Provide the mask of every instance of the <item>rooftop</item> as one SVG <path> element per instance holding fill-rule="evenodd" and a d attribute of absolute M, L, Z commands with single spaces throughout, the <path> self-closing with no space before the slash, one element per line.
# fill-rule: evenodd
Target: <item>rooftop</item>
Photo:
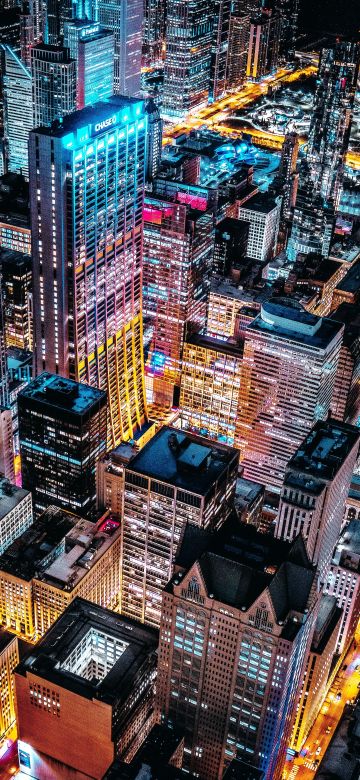
<path fill-rule="evenodd" d="M 341 323 L 331 319 L 314 315 L 305 310 L 297 301 L 287 298 L 273 298 L 261 304 L 261 312 L 248 327 L 248 332 L 255 332 L 273 334 L 278 338 L 282 338 L 324 350 L 341 331 L 343 327 Z"/>
<path fill-rule="evenodd" d="M 45 409 L 53 416 L 56 410 L 61 410 L 76 416 L 81 416 L 90 411 L 94 405 L 102 404 L 106 404 L 106 393 L 99 389 L 83 383 L 79 383 L 72 380 L 48 373 L 44 372 L 29 383 L 19 394 L 20 401 L 27 399 L 36 406 L 40 406 Z"/>
<path fill-rule="evenodd" d="M 40 569 L 34 578 L 66 592 L 72 592 L 84 577 L 94 566 L 111 546 L 120 536 L 121 530 L 119 521 L 109 515 L 99 521 L 95 524 L 88 520 L 78 518 L 76 525 L 70 529 L 66 535 L 59 555 L 52 560 L 49 566 Z"/>
<path fill-rule="evenodd" d="M 140 624 L 82 599 L 76 598 L 43 637 L 31 650 L 17 667 L 16 672 L 24 676 L 28 673 L 53 683 L 78 695 L 90 699 L 95 698 L 109 705 L 125 702 L 132 689 L 134 680 L 141 668 L 156 651 L 158 642 L 158 634 L 156 630 Z M 105 670 L 101 679 L 93 676 L 92 663 L 98 650 L 96 640 L 98 636 L 107 638 L 108 654 L 102 660 Z M 77 654 L 76 672 L 72 659 Z"/>
<path fill-rule="evenodd" d="M 134 472 L 144 476 L 156 479 L 199 495 L 205 495 L 213 488 L 214 484 L 227 470 L 230 464 L 235 466 L 239 456 L 238 451 L 232 448 L 212 442 L 194 434 L 186 434 L 179 430 L 164 425 L 133 459 L 127 468 L 125 472 Z"/>
<path fill-rule="evenodd" d="M 12 642 L 17 641 L 17 636 L 12 633 L 7 631 L 2 628 L 0 628 L 0 655 Z"/>
<path fill-rule="evenodd" d="M 235 499 L 235 503 L 239 505 L 246 505 L 250 504 L 258 498 L 259 496 L 264 494 L 264 487 L 263 485 L 241 477 L 238 477 L 236 482 Z"/>
<path fill-rule="evenodd" d="M 357 261 L 348 271 L 345 276 L 340 283 L 336 287 L 335 291 L 339 291 L 343 292 L 354 293 L 360 291 L 360 261 Z"/>
<path fill-rule="evenodd" d="M 360 572 L 360 524 L 359 520 L 353 519 L 349 523 L 344 529 L 340 537 L 334 553 L 333 562 L 339 564 L 345 568 L 347 568 Z"/>
<path fill-rule="evenodd" d="M 27 497 L 31 495 L 29 491 L 12 484 L 6 477 L 0 477 L 0 521 L 5 517 L 19 504 Z"/>
<path fill-rule="evenodd" d="M 186 778 L 192 779 L 193 775 L 170 765 L 169 763 L 181 744 L 183 739 L 182 735 L 169 727 L 157 724 L 153 728 L 130 763 L 126 764 L 119 759 L 115 760 L 106 774 L 104 780 L 174 780 Z"/>
<path fill-rule="evenodd" d="M 339 623 L 342 613 L 342 609 L 337 606 L 336 596 L 322 595 L 321 598 L 312 641 L 312 651 L 320 654 L 323 652 L 331 637 Z"/>
<path fill-rule="evenodd" d="M 323 483 L 333 479 L 354 447 L 358 446 L 360 435 L 360 431 L 355 427 L 330 418 L 325 421 L 318 421 L 303 441 L 289 462 L 287 468 L 285 479 L 285 484 L 292 484 L 293 479 L 311 492 L 318 492 Z"/>
<path fill-rule="evenodd" d="M 41 514 L 27 530 L 11 544 L 0 557 L 0 571 L 4 572 L 29 582 L 42 568 L 47 568 L 58 555 L 60 550 L 65 548 L 65 537 L 81 519 L 79 516 L 55 507 L 49 507 L 45 512 Z"/>
<path fill-rule="evenodd" d="M 241 359 L 243 355 L 243 343 L 240 342 L 236 343 L 226 340 L 214 338 L 210 336 L 199 334 L 195 334 L 188 338 L 187 343 L 210 350 L 230 355 L 236 358 Z"/>
<path fill-rule="evenodd" d="M 0 248 L 0 265 L 3 272 L 11 273 L 14 271 L 21 271 L 25 269 L 26 271 L 30 271 L 32 266 L 32 261 L 30 256 L 14 250 L 4 248 Z"/>
<path fill-rule="evenodd" d="M 253 211 L 261 213 L 267 214 L 277 208 L 277 205 L 275 200 L 267 195 L 261 195 L 257 194 L 253 197 L 252 197 L 240 206 L 240 209 L 247 211 Z"/>
<path fill-rule="evenodd" d="M 130 120 L 127 110 L 138 117 L 143 113 L 143 103 L 140 99 L 116 95 L 114 95 L 106 100 L 99 102 L 92 106 L 89 106 L 65 116 L 60 120 L 55 120 L 50 127 L 45 126 L 33 130 L 30 135 L 33 133 L 59 138 L 75 133 L 80 132 L 81 137 L 76 142 L 73 146 L 82 145 L 89 137 L 89 127 L 91 126 L 90 134 L 98 134 L 103 130 L 108 130 L 113 126 L 117 125 L 122 122 L 126 123 Z M 69 145 L 72 145 L 72 138 L 69 136 Z M 117 114 L 126 109 L 125 113 Z M 113 120 L 109 123 L 109 119 Z"/>

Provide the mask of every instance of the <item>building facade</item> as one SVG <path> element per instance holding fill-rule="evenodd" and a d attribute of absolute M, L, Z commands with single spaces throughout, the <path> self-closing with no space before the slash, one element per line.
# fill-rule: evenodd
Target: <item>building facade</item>
<path fill-rule="evenodd" d="M 31 48 L 31 69 L 33 100 L 33 127 L 37 128 L 50 125 L 55 119 L 59 120 L 76 110 L 76 62 L 69 57 L 68 50 L 61 47 L 53 46 L 41 43 Z"/>
<path fill-rule="evenodd" d="M 2 64 L 3 76 L 4 126 L 4 135 L 7 172 L 22 174 L 28 179 L 29 174 L 28 151 L 28 140 L 29 132 L 33 128 L 32 89 L 32 82 L 30 70 L 20 61 L 18 56 L 9 46 L 2 44 L 0 48 L 0 60 Z"/>
<path fill-rule="evenodd" d="M 0 249 L 0 261 L 2 281 L 3 303 L 3 317 L 5 344 L 6 348 L 15 347 L 25 350 L 31 351 L 33 342 L 32 335 L 32 318 L 31 303 L 32 281 L 32 268 L 31 257 L 15 251 Z"/>
<path fill-rule="evenodd" d="M 267 197 L 254 197 L 243 205 L 239 207 L 237 218 L 249 223 L 249 229 L 247 245 L 247 256 L 260 261 L 265 262 L 273 257 L 275 251 L 279 226 L 280 208 L 279 204 L 274 200 Z"/>
<path fill-rule="evenodd" d="M 64 45 L 69 48 L 70 56 L 76 61 L 77 71 L 77 108 L 80 109 L 111 97 L 113 93 L 114 75 L 114 34 L 109 30 L 102 29 L 101 24 L 86 20 L 75 19 L 70 22 L 66 22 L 64 26 Z"/>
<path fill-rule="evenodd" d="M 65 119 L 59 128 L 38 130 L 30 135 L 32 164 L 30 181 L 34 275 L 34 330 L 37 372 L 48 370 L 108 391 L 109 404 L 108 425 L 108 447 L 115 446 L 123 439 L 131 438 L 146 418 L 142 341 L 142 221 L 144 186 L 146 120 L 142 102 L 115 96 L 108 101 L 76 113 Z"/>
<path fill-rule="evenodd" d="M 14 540 L 23 534 L 33 521 L 33 515 L 31 495 L 28 491 L 15 485 L 10 483 L 6 477 L 0 478 L 0 555 L 11 545 Z"/>
<path fill-rule="evenodd" d="M 91 517 L 96 507 L 96 463 L 106 452 L 106 420 L 107 414 L 106 393 L 95 388 L 53 375 L 45 372 L 28 384 L 18 395 L 19 429 L 23 486 L 32 492 L 35 515 L 43 512 L 51 503 Z"/>
<path fill-rule="evenodd" d="M 141 93 L 141 69 L 142 35 L 143 16 L 144 10 L 142 0 L 95 0 L 93 5 L 94 11 L 93 15 L 103 28 L 110 30 L 114 33 L 114 94 L 130 97 L 138 97 Z"/>

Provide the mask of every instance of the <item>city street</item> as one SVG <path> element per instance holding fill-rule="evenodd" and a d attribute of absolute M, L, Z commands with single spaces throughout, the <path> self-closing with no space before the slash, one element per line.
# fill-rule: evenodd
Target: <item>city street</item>
<path fill-rule="evenodd" d="M 355 699 L 359 693 L 360 677 L 360 649 L 358 645 L 357 648 L 350 651 L 335 680 L 324 704 L 312 728 L 304 746 L 308 751 L 305 756 L 296 758 L 292 764 L 287 764 L 284 776 L 288 780 L 310 780 L 314 777 L 317 767 L 314 763 L 317 759 L 319 762 L 332 738 L 338 722 L 341 718 L 346 702 Z M 315 755 L 320 746 L 320 752 Z"/>

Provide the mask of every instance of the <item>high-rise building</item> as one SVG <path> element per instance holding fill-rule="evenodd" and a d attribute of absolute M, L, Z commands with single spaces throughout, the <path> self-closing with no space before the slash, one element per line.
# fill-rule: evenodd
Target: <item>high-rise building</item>
<path fill-rule="evenodd" d="M 272 72 L 276 70 L 278 63 L 281 22 L 279 14 L 269 11 L 255 18 L 251 19 L 249 38 L 249 44 L 246 71 L 247 77 L 253 81 L 257 81 Z"/>
<path fill-rule="evenodd" d="M 19 651 L 19 646 L 20 642 L 18 638 L 10 633 L 1 629 L 0 632 L 0 665 L 1 687 L 0 710 L 0 740 L 2 744 L 4 740 L 14 727 L 16 722 L 14 680 L 13 673 L 20 660 Z"/>
<path fill-rule="evenodd" d="M 293 58 L 295 52 L 297 35 L 298 33 L 298 20 L 300 0 L 274 0 L 273 7 L 279 13 L 281 22 L 280 35 L 280 53 L 285 59 Z"/>
<path fill-rule="evenodd" d="M 34 131 L 30 137 L 31 161 L 30 180 L 34 282 L 34 333 L 37 371 L 48 370 L 108 391 L 108 446 L 116 446 L 123 439 L 131 438 L 146 418 L 142 339 L 142 232 L 146 131 L 146 118 L 141 100 L 115 97 L 66 117 L 60 126 Z"/>
<path fill-rule="evenodd" d="M 292 210 L 295 206 L 297 190 L 298 177 L 296 173 L 296 169 L 299 149 L 299 138 L 297 132 L 291 132 L 286 135 L 282 146 L 278 177 L 282 187 L 283 200 L 282 205 L 282 216 L 287 220 L 291 219 L 292 214 Z"/>
<path fill-rule="evenodd" d="M 188 0 L 185 13 L 183 0 L 168 0 L 166 14 L 166 51 L 164 71 L 163 114 L 172 117 L 182 117 L 189 112 L 207 104 L 209 98 L 210 80 L 210 70 L 213 28 L 213 5 L 205 0 Z"/>
<path fill-rule="evenodd" d="M 18 394 L 19 428 L 23 486 L 32 492 L 35 514 L 54 504 L 91 517 L 96 505 L 96 463 L 106 450 L 106 393 L 96 388 L 44 372 L 29 384 Z"/>
<path fill-rule="evenodd" d="M 65 116 L 73 112 L 76 107 L 76 62 L 69 57 L 68 49 L 41 43 L 31 48 L 31 68 L 33 99 L 33 127 L 37 128 L 50 125 L 56 119 L 60 120 Z"/>
<path fill-rule="evenodd" d="M 32 351 L 32 323 L 31 302 L 32 280 L 32 268 L 31 257 L 15 251 L 0 248 L 0 262 L 2 281 L 3 307 L 3 320 L 5 344 L 5 348 L 14 347 Z"/>
<path fill-rule="evenodd" d="M 334 232 L 335 222 L 334 210 L 332 206 L 324 204 L 321 198 L 315 195 L 309 178 L 306 184 L 300 181 L 292 221 L 292 228 L 286 251 L 289 261 L 295 262 L 299 253 L 304 254 L 316 253 L 328 257 Z"/>
<path fill-rule="evenodd" d="M 9 173 L 0 178 L 0 248 L 5 248 L 20 252 L 27 255 L 31 255 L 30 209 L 29 208 L 29 187 L 25 177 L 19 174 Z"/>
<path fill-rule="evenodd" d="M 109 510 L 114 517 L 122 518 L 122 508 L 124 489 L 125 467 L 137 453 L 137 447 L 129 442 L 123 442 L 115 449 L 107 453 L 97 464 L 96 484 L 97 490 L 97 506 L 100 511 Z"/>
<path fill-rule="evenodd" d="M 185 430 L 195 431 L 207 437 L 232 446 L 239 446 L 236 436 L 237 427 L 236 423 L 239 410 L 240 386 L 243 350 L 240 345 L 202 335 L 194 335 L 184 345 L 180 393 L 180 403 L 182 426 Z"/>
<path fill-rule="evenodd" d="M 163 122 L 161 118 L 159 109 L 154 100 L 151 98 L 146 101 L 145 109 L 148 119 L 147 141 L 146 156 L 146 168 L 145 177 L 147 182 L 149 183 L 158 175 L 160 168 L 162 148 L 162 134 Z"/>
<path fill-rule="evenodd" d="M 245 307 L 251 306 L 255 317 L 260 312 L 260 303 L 252 301 L 247 292 L 235 286 L 227 279 L 221 279 L 220 282 L 216 280 L 211 287 L 208 302 L 207 323 L 206 330 L 209 336 L 225 340 L 238 337 L 241 312 Z"/>
<path fill-rule="evenodd" d="M 326 419 L 330 408 L 343 331 L 341 324 L 327 318 L 319 318 L 307 312 L 296 302 L 287 298 L 276 298 L 261 305 L 261 314 L 246 328 L 241 383 L 241 398 L 239 420 L 239 433 L 245 477 L 281 489 L 287 463 L 317 420 Z"/>
<path fill-rule="evenodd" d="M 280 780 L 303 676 L 306 653 L 309 647 L 317 610 L 316 577 L 300 538 L 291 545 L 282 545 L 250 526 L 238 524 L 227 533 L 225 528 L 213 537 L 212 547 L 201 553 L 201 545 L 185 534 L 176 562 L 176 572 L 164 590 L 161 615 L 156 707 L 158 716 L 165 722 L 169 721 L 184 734 L 185 742 L 183 767 L 208 780 L 217 780 L 233 758 L 242 757 L 264 771 L 265 780 Z"/>
<path fill-rule="evenodd" d="M 240 269 L 247 255 L 247 251 L 249 235 L 250 222 L 240 220 L 228 217 L 217 223 L 215 230 L 215 237 L 214 254 L 212 268 L 213 274 L 221 276 L 228 276 L 233 269 Z"/>
<path fill-rule="evenodd" d="M 15 675 L 19 744 L 19 760 L 21 771 L 42 780 L 50 776 L 65 780 L 72 776 L 85 777 L 101 780 L 117 755 L 129 761 L 154 725 L 153 706 L 153 693 L 156 669 L 157 632 L 81 599 L 76 599 L 18 666 Z"/>
<path fill-rule="evenodd" d="M 0 555 L 33 523 L 33 516 L 31 495 L 28 491 L 13 484 L 5 477 L 0 477 Z"/>
<path fill-rule="evenodd" d="M 227 66 L 229 39 L 231 0 L 214 0 L 213 7 L 212 40 L 211 51 L 210 74 L 210 81 L 209 98 L 216 101 L 225 91 L 227 82 Z"/>
<path fill-rule="evenodd" d="M 141 95 L 141 67 L 143 8 L 143 0 L 94 0 L 94 16 L 101 26 L 110 30 L 114 33 L 114 92 L 119 95 L 131 97 L 135 97 Z"/>
<path fill-rule="evenodd" d="M 21 60 L 28 70 L 30 70 L 31 64 L 31 49 L 36 43 L 35 39 L 34 18 L 31 12 L 29 3 L 25 1 L 21 9 L 20 20 L 20 50 Z"/>
<path fill-rule="evenodd" d="M 214 242 L 213 214 L 204 201 L 180 191 L 173 202 L 167 198 L 146 197 L 144 212 L 144 265 L 143 300 L 144 320 L 153 329 L 146 371 L 154 377 L 154 393 L 158 384 L 158 393 L 162 393 L 172 404 L 173 388 L 180 384 L 181 364 L 184 341 L 189 335 L 204 328 L 206 323 L 206 310 L 209 281 Z"/>
<path fill-rule="evenodd" d="M 15 482 L 14 461 L 14 452 L 13 429 L 12 414 L 8 404 L 4 405 L 0 405 L 0 473 L 11 482 Z"/>
<path fill-rule="evenodd" d="M 334 47 L 323 49 L 321 53 L 317 78 L 317 85 L 310 125 L 307 153 L 307 160 L 310 166 L 312 183 L 315 193 L 319 194 L 325 203 L 332 202 L 337 207 L 340 198 L 345 159 L 350 135 L 352 113 L 359 69 L 360 48 L 358 44 L 347 42 L 337 42 Z"/>
<path fill-rule="evenodd" d="M 144 61 L 149 65 L 155 64 L 163 59 L 163 48 L 165 40 L 165 0 L 145 0 L 144 5 L 143 32 L 142 38 L 143 42 L 143 53 Z"/>
<path fill-rule="evenodd" d="M 249 229 L 247 245 L 247 257 L 265 262 L 273 256 L 275 250 L 279 225 L 280 211 L 280 204 L 275 200 L 264 195 L 251 198 L 239 207 L 237 215 L 238 219 L 249 223 Z"/>
<path fill-rule="evenodd" d="M 229 515 L 234 492 L 238 466 L 238 454 L 234 449 L 164 426 L 125 468 L 124 504 L 122 524 L 122 568 L 121 613 L 158 627 L 160 621 L 161 603 L 161 593 L 172 573 L 173 560 L 183 527 L 188 520 L 202 528 L 215 530 L 221 526 Z"/>
<path fill-rule="evenodd" d="M 336 651 L 340 656 L 344 656 L 354 638 L 360 616 L 360 526 L 359 519 L 353 519 L 345 526 L 336 545 L 324 589 L 325 593 L 336 597 L 338 606 L 342 609 L 341 623 L 337 642 Z"/>
<path fill-rule="evenodd" d="M 243 13 L 238 13 L 232 12 L 230 18 L 229 39 L 227 65 L 227 88 L 234 88 L 239 87 L 245 80 L 246 74 L 250 29 L 250 16 Z"/>
<path fill-rule="evenodd" d="M 77 69 L 77 108 L 80 109 L 87 105 L 91 105 L 112 96 L 113 92 L 114 72 L 114 35 L 111 31 L 101 28 L 100 24 L 87 20 L 74 19 L 70 22 L 66 22 L 64 26 L 64 46 L 69 48 L 70 56 L 76 61 Z"/>
<path fill-rule="evenodd" d="M 276 537 L 291 541 L 301 533 L 305 541 L 309 558 L 318 568 L 319 575 L 322 583 L 326 581 L 327 573 L 342 525 L 346 500 L 359 449 L 360 434 L 357 428 L 331 419 L 324 421 L 318 421 L 302 442 L 287 465 L 281 495 L 275 531 Z"/>
<path fill-rule="evenodd" d="M 353 303 L 344 302 L 332 312 L 331 317 L 336 320 L 344 323 L 345 328 L 335 381 L 332 405 L 332 414 L 335 418 L 355 425 L 359 423 L 360 395 L 360 313 Z"/>
<path fill-rule="evenodd" d="M 313 636 L 309 653 L 307 657 L 306 668 L 297 713 L 290 744 L 291 748 L 298 751 L 302 748 L 312 726 L 319 713 L 332 681 L 332 673 L 334 669 L 334 660 L 341 619 L 341 610 L 338 606 L 334 597 L 323 595 L 320 601 L 318 615 L 315 623 Z"/>
<path fill-rule="evenodd" d="M 29 133 L 33 126 L 32 91 L 32 83 L 30 71 L 20 60 L 16 53 L 8 45 L 1 45 L 0 50 L 0 60 L 2 69 L 4 110 L 4 135 L 7 172 L 23 174 L 27 179 L 29 174 L 28 153 L 28 143 Z"/>
<path fill-rule="evenodd" d="M 74 0 L 47 0 L 43 0 L 45 7 L 45 27 L 44 42 L 52 46 L 59 46 L 63 44 L 64 32 L 66 23 L 72 20 L 75 16 L 79 16 L 77 6 L 81 4 Z M 89 0 L 89 7 L 91 4 L 91 0 Z M 90 13 L 88 18 L 92 18 Z"/>

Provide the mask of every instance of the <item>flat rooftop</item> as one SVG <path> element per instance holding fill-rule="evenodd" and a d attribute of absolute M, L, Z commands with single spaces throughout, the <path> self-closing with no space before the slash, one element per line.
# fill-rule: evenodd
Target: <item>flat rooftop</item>
<path fill-rule="evenodd" d="M 230 465 L 235 466 L 238 460 L 239 454 L 237 450 L 208 440 L 197 435 L 185 433 L 177 429 L 164 425 L 134 458 L 126 469 L 126 473 L 133 472 L 167 483 L 195 494 L 204 496 L 213 488 L 214 484 L 227 470 Z"/>
<path fill-rule="evenodd" d="M 261 484 L 238 476 L 236 483 L 235 498 L 235 503 L 246 504 L 251 504 L 255 500 L 261 495 L 264 494 L 264 486 Z"/>
<path fill-rule="evenodd" d="M 65 538 L 64 548 L 58 556 L 45 568 L 41 569 L 34 579 L 46 583 L 63 591 L 70 592 L 74 590 L 89 571 L 93 568 L 112 545 L 120 536 L 121 530 L 119 521 L 109 515 L 95 524 L 88 520 L 79 519 L 75 526 L 70 529 Z"/>
<path fill-rule="evenodd" d="M 187 343 L 204 349 L 211 350 L 231 356 L 240 360 L 243 355 L 243 342 L 235 343 L 227 340 L 219 339 L 210 336 L 199 334 L 195 334 L 187 339 Z"/>
<path fill-rule="evenodd" d="M 266 334 L 273 334 L 279 339 L 291 340 L 298 343 L 311 346 L 320 349 L 326 348 L 341 331 L 343 327 L 341 323 L 331 319 L 314 315 L 308 312 L 295 300 L 283 298 L 273 298 L 261 304 L 261 313 L 248 325 L 248 331 Z"/>
<path fill-rule="evenodd" d="M 143 103 L 140 99 L 116 95 L 113 95 L 108 99 L 74 112 L 65 116 L 60 120 L 55 120 L 50 127 L 44 126 L 35 129 L 30 132 L 57 138 L 61 138 L 69 134 L 85 128 L 90 125 L 95 127 L 104 121 L 107 121 L 111 115 L 126 109 L 137 106 L 139 110 L 139 117 L 143 113 L 144 107 Z M 124 115 L 124 122 L 128 121 L 130 117 Z M 118 124 L 118 120 L 113 123 L 114 128 Z M 105 129 L 109 130 L 109 126 L 106 125 Z M 39 44 L 39 47 L 43 48 L 43 44 Z"/>
<path fill-rule="evenodd" d="M 0 265 L 3 271 L 5 270 L 7 273 L 11 272 L 15 272 L 30 271 L 32 267 L 32 261 L 30 255 L 24 254 L 20 252 L 13 250 L 5 248 L 0 248 Z"/>
<path fill-rule="evenodd" d="M 285 484 L 291 484 L 291 474 L 295 471 L 295 478 L 302 481 L 304 488 L 312 489 L 312 480 L 315 484 L 323 483 L 333 479 L 352 449 L 359 444 L 360 431 L 353 426 L 330 419 L 326 421 L 318 421 L 303 441 L 288 463 L 285 479 Z"/>
<path fill-rule="evenodd" d="M 3 629 L 4 628 L 0 628 L 0 654 L 14 641 L 16 641 L 16 635 Z"/>
<path fill-rule="evenodd" d="M 27 497 L 31 495 L 29 491 L 12 484 L 6 477 L 0 477 L 0 521 L 5 517 L 19 504 Z"/>
<path fill-rule="evenodd" d="M 101 403 L 106 404 L 106 393 L 99 389 L 83 383 L 79 383 L 72 380 L 48 373 L 44 372 L 29 383 L 19 394 L 20 401 L 26 399 L 36 406 L 41 406 L 45 413 L 46 409 L 52 417 L 56 416 L 56 409 L 77 416 L 81 416 L 91 411 L 92 407 Z"/>
<path fill-rule="evenodd" d="M 29 582 L 41 568 L 49 566 L 59 553 L 61 547 L 65 550 L 65 537 L 81 518 L 71 513 L 55 507 L 49 507 L 45 512 L 41 514 L 27 530 L 11 544 L 0 557 L 0 571 L 14 576 Z"/>
<path fill-rule="evenodd" d="M 359 520 L 353 519 L 349 523 L 345 528 L 342 533 L 339 539 L 338 546 L 341 550 L 342 556 L 348 552 L 349 553 L 360 556 L 360 524 Z"/>
<path fill-rule="evenodd" d="M 268 196 L 264 195 L 260 195 L 256 194 L 256 195 L 245 202 L 239 208 L 248 211 L 252 211 L 260 213 L 267 214 L 277 208 L 277 205 L 274 199 Z"/>
<path fill-rule="evenodd" d="M 37 644 L 31 650 L 16 668 L 16 672 L 24 676 L 28 673 L 46 680 L 85 698 L 91 699 L 95 697 L 106 704 L 120 704 L 126 701 L 132 689 L 134 680 L 142 666 L 155 654 L 158 643 L 158 634 L 156 630 L 140 624 L 82 599 L 76 598 Z M 91 663 L 97 652 L 96 645 L 96 637 L 105 637 L 112 650 L 110 657 L 103 658 L 105 673 L 101 680 L 91 675 Z M 77 658 L 75 672 L 73 659 Z M 87 665 L 88 671 L 81 664 Z M 91 645 L 92 637 L 95 642 Z"/>

